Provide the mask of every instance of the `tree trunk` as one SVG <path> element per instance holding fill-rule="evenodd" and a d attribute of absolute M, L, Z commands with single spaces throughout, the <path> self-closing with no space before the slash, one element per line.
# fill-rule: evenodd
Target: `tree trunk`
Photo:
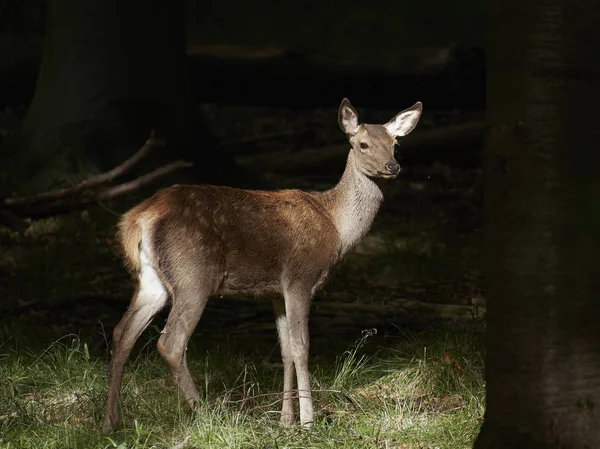
<path fill-rule="evenodd" d="M 598 302 L 600 291 L 600 194 L 600 155 L 598 151 L 597 110 L 600 99 L 600 68 L 599 47 L 600 12 L 597 2 L 590 0 L 492 0 L 488 68 L 488 116 L 489 126 L 486 155 L 485 223 L 486 275 L 488 287 L 487 406 L 484 423 L 474 448 L 600 448 L 600 309 Z"/>
<path fill-rule="evenodd" d="M 82 162 L 104 170 L 117 164 L 133 153 L 147 138 L 152 128 L 167 141 L 168 153 L 154 155 L 154 163 L 173 158 L 173 150 L 200 163 L 197 168 L 210 167 L 203 175 L 214 173 L 213 152 L 205 151 L 215 144 L 201 124 L 194 123 L 195 115 L 194 105 L 189 102 L 185 49 L 184 10 L 182 1 L 162 2 L 107 0 L 99 1 L 51 0 L 48 7 L 48 20 L 42 62 L 34 97 L 22 125 L 19 144 L 24 151 L 15 151 L 13 164 L 18 170 L 17 180 L 28 181 L 30 191 L 46 188 L 68 174 L 88 168 Z M 188 151 L 201 139 L 204 149 Z"/>

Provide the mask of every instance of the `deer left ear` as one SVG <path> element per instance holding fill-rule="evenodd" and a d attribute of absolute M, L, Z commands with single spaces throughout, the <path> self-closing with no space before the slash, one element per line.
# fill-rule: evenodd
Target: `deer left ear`
<path fill-rule="evenodd" d="M 353 136 L 358 132 L 359 128 L 358 115 L 356 111 L 350 103 L 348 99 L 344 98 L 339 108 L 338 115 L 338 122 L 342 130 L 348 135 Z"/>
<path fill-rule="evenodd" d="M 384 125 L 388 132 L 395 137 L 401 137 L 407 135 L 414 129 L 417 124 L 422 112 L 422 102 L 416 102 L 413 106 L 399 113 L 392 119 Z"/>

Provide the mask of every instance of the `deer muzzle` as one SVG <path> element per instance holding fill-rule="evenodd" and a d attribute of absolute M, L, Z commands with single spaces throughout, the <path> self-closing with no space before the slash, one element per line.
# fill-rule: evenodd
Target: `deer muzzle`
<path fill-rule="evenodd" d="M 385 164 L 385 167 L 389 174 L 394 176 L 399 174 L 400 170 L 401 170 L 400 166 L 397 161 L 394 160 L 389 162 Z"/>

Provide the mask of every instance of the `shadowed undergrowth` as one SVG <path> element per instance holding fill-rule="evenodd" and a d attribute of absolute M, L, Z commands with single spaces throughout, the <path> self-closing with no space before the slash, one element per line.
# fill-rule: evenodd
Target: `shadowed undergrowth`
<path fill-rule="evenodd" d="M 199 409 L 192 414 L 178 396 L 164 364 L 153 348 L 159 332 L 155 329 L 143 348 L 133 356 L 126 368 L 122 400 L 124 427 L 112 436 L 101 435 L 99 427 L 107 385 L 105 356 L 91 353 L 86 343 L 69 334 L 41 352 L 27 352 L 19 348 L 19 342 L 6 335 L 1 340 L 0 376 L 3 380 L 0 389 L 0 448 L 129 448 L 172 447 L 189 435 L 188 447 L 209 448 L 290 448 L 294 447 L 395 448 L 469 448 L 478 431 L 484 412 L 484 391 L 481 341 L 469 332 L 448 330 L 423 334 L 406 334 L 390 347 L 378 350 L 369 341 L 373 331 L 365 331 L 359 340 L 334 361 L 316 360 L 312 367 L 317 423 L 310 431 L 296 426 L 285 428 L 278 424 L 282 367 L 265 362 L 263 354 L 243 352 L 228 343 L 205 352 L 194 343 L 189 350 L 190 368 L 202 391 Z"/>

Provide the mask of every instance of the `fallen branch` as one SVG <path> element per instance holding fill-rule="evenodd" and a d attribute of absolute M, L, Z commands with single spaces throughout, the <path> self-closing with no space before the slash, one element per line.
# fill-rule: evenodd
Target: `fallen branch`
<path fill-rule="evenodd" d="M 403 300 L 396 302 L 392 305 L 363 304 L 357 303 L 327 302 L 315 302 L 314 306 L 322 316 L 335 316 L 342 312 L 353 313 L 357 313 L 363 315 L 370 314 L 388 319 L 397 315 L 410 316 L 418 317 L 422 319 L 456 320 L 465 319 L 469 320 L 482 318 L 485 312 L 485 307 L 469 305 L 447 304 L 431 303 L 415 300 Z"/>
<path fill-rule="evenodd" d="M 3 201 L 2 206 L 8 208 L 12 208 L 24 205 L 30 205 L 48 201 L 53 201 L 74 195 L 102 184 L 110 182 L 115 178 L 124 174 L 136 165 L 141 160 L 153 149 L 157 147 L 161 147 L 165 145 L 164 140 L 155 138 L 153 131 L 150 137 L 142 147 L 131 157 L 111 170 L 88 178 L 82 181 L 76 185 L 49 192 L 45 192 L 30 196 L 13 198 L 7 198 Z"/>
<path fill-rule="evenodd" d="M 133 156 L 109 171 L 89 177 L 74 186 L 24 197 L 6 198 L 0 201 L 0 223 L 15 231 L 23 232 L 24 226 L 22 220 L 26 218 L 42 218 L 81 209 L 91 204 L 99 203 L 134 191 L 182 168 L 190 167 L 194 164 L 184 161 L 177 161 L 140 176 L 132 180 L 110 187 L 103 186 L 129 171 L 155 148 L 165 146 L 164 141 L 155 137 L 154 132 L 140 149 Z"/>
<path fill-rule="evenodd" d="M 106 201 L 138 189 L 153 182 L 159 178 L 182 168 L 190 167 L 194 164 L 184 161 L 177 161 L 128 182 L 114 186 L 98 192 L 82 192 L 82 194 L 74 197 L 62 199 L 33 206 L 27 209 L 27 216 L 34 219 L 41 218 L 81 209 L 92 204 L 98 203 L 102 201 Z"/>
<path fill-rule="evenodd" d="M 383 329 L 392 327 L 396 324 L 407 325 L 413 329 L 426 328 L 430 326 L 447 325 L 459 328 L 471 326 L 482 323 L 487 308 L 482 304 L 465 305 L 455 304 L 448 304 L 408 299 L 392 301 L 389 305 L 358 303 L 333 302 L 318 300 L 312 303 L 311 321 L 317 327 L 330 328 L 353 328 L 358 327 Z M 220 318 L 220 325 L 226 327 L 233 326 L 232 334 L 262 331 L 260 316 L 268 316 L 270 303 L 262 301 L 254 301 L 243 296 L 226 296 L 217 300 L 209 302 L 207 306 L 207 311 L 223 310 L 223 317 L 231 316 L 230 320 Z M 245 322 L 253 322 L 252 326 L 239 325 L 239 316 L 245 316 Z M 270 321 L 264 321 L 264 330 L 273 326 Z M 248 309 L 242 309 L 242 304 L 253 303 Z"/>
<path fill-rule="evenodd" d="M 93 199 L 95 202 L 100 201 L 104 201 L 131 192 L 151 183 L 158 179 L 182 168 L 188 168 L 193 166 L 193 163 L 180 160 L 157 169 L 147 174 L 141 176 L 131 181 L 113 187 L 101 192 Z"/>
<path fill-rule="evenodd" d="M 472 122 L 464 124 L 435 129 L 408 136 L 402 141 L 399 151 L 402 160 L 419 161 L 429 161 L 437 159 L 447 160 L 468 152 L 479 152 L 483 149 L 485 124 L 481 122 Z M 347 144 L 337 144 L 319 148 L 312 148 L 300 151 L 285 151 L 277 153 L 271 153 L 244 155 L 237 158 L 239 163 L 255 170 L 288 174 L 329 171 L 334 163 L 336 167 L 342 166 L 349 150 Z"/>

